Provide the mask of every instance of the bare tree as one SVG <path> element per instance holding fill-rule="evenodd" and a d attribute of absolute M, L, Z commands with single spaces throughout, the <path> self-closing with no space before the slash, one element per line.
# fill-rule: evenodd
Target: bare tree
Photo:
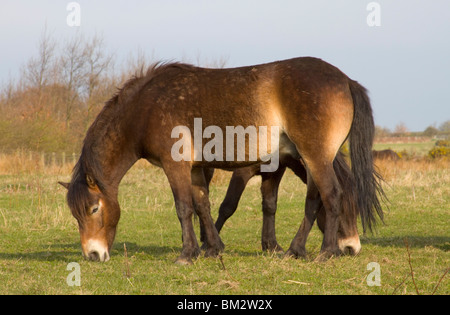
<path fill-rule="evenodd" d="M 439 126 L 439 130 L 445 133 L 450 133 L 450 120 L 448 120 L 444 122 Z"/>
<path fill-rule="evenodd" d="M 84 41 L 81 35 L 78 34 L 70 40 L 66 42 L 62 50 L 62 54 L 60 60 L 60 67 L 62 74 L 62 81 L 67 90 L 67 97 L 65 103 L 65 114 L 66 128 L 69 128 L 70 123 L 76 100 L 80 98 L 80 94 L 83 84 L 83 80 L 86 74 L 85 66 L 86 64 L 86 58 L 83 47 Z"/>
<path fill-rule="evenodd" d="M 435 137 L 439 132 L 439 130 L 434 126 L 430 126 L 428 127 L 423 131 L 423 135 L 429 137 Z"/>
<path fill-rule="evenodd" d="M 387 137 L 391 135 L 391 131 L 387 127 L 375 126 L 375 136 L 376 138 Z"/>
<path fill-rule="evenodd" d="M 84 54 L 86 58 L 87 64 L 87 76 L 88 80 L 87 85 L 87 95 L 90 99 L 95 89 L 99 84 L 99 80 L 102 74 L 109 68 L 112 63 L 113 59 L 113 54 L 108 54 L 107 55 L 103 37 L 100 37 L 96 34 L 86 45 L 84 50 Z"/>
<path fill-rule="evenodd" d="M 87 96 L 86 102 L 87 104 L 87 113 L 85 121 L 86 130 L 90 122 L 93 109 L 96 103 L 94 96 L 94 93 L 99 86 L 101 77 L 110 69 L 113 63 L 113 55 L 106 52 L 106 50 L 103 37 L 96 35 L 85 45 L 84 54 L 86 61 L 86 83 L 85 81 Z"/>
<path fill-rule="evenodd" d="M 77 34 L 74 38 L 65 43 L 60 60 L 60 64 L 62 72 L 62 82 L 69 92 L 65 103 L 66 109 L 66 127 L 69 128 L 72 117 L 75 110 L 86 110 L 86 114 L 85 125 L 89 123 L 94 105 L 95 105 L 95 91 L 101 84 L 102 75 L 104 75 L 112 64 L 113 56 L 107 53 L 103 37 L 96 35 L 87 41 L 81 34 Z"/>
<path fill-rule="evenodd" d="M 405 123 L 403 122 L 401 122 L 397 124 L 394 130 L 394 133 L 398 135 L 405 135 L 409 131 Z"/>
<path fill-rule="evenodd" d="M 4 106 L 12 97 L 17 88 L 17 84 L 10 74 L 10 77 L 7 83 L 3 83 L 2 81 L 1 87 L 2 85 L 2 89 L 0 93 L 0 102 L 1 106 Z"/>
<path fill-rule="evenodd" d="M 50 34 L 49 36 L 46 25 L 41 35 L 38 46 L 38 56 L 30 59 L 23 71 L 25 80 L 27 85 L 33 88 L 36 88 L 39 94 L 39 106 L 41 102 L 42 93 L 42 89 L 50 83 L 51 77 L 51 72 L 54 65 L 54 60 L 56 45 L 55 41 L 51 39 Z"/>

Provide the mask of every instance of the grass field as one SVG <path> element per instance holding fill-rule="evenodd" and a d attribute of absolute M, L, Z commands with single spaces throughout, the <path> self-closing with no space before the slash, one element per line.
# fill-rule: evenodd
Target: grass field
<path fill-rule="evenodd" d="M 171 192 L 162 170 L 140 162 L 125 176 L 120 187 L 120 200 L 122 215 L 110 261 L 104 264 L 88 262 L 82 259 L 77 226 L 65 202 L 65 190 L 56 182 L 70 180 L 70 166 L 43 169 L 30 163 L 25 169 L 19 161 L 2 161 L 0 165 L 0 275 L 0 294 L 418 294 L 450 294 L 449 276 L 442 277 L 450 265 L 450 162 L 406 161 L 380 164 L 380 170 L 386 179 L 385 190 L 391 203 L 385 215 L 386 225 L 380 225 L 375 235 L 361 236 L 362 252 L 356 257 L 346 256 L 319 263 L 313 261 L 320 249 L 322 235 L 315 226 L 306 245 L 310 256 L 306 259 L 285 259 L 281 254 L 261 252 L 260 237 L 262 223 L 261 204 L 258 179 L 252 180 L 242 198 L 238 211 L 226 224 L 221 235 L 226 247 L 221 259 L 199 257 L 190 267 L 173 264 L 181 249 L 181 230 L 176 214 Z M 289 171 L 281 183 L 276 225 L 278 242 L 287 249 L 303 217 L 305 186 Z M 217 217 L 217 210 L 225 194 L 230 173 L 218 172 L 213 180 L 211 195 L 213 218 Z M 66 268 L 71 261 L 80 265 L 81 286 L 69 286 L 66 281 L 72 270 Z M 373 262 L 378 263 L 380 274 L 380 286 L 369 286 L 367 280 L 371 279 Z"/>

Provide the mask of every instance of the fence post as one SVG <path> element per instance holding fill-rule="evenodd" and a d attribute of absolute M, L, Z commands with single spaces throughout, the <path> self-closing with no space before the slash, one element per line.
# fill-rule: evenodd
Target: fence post
<path fill-rule="evenodd" d="M 66 156 L 65 152 L 62 152 L 62 165 L 64 166 L 66 163 Z"/>

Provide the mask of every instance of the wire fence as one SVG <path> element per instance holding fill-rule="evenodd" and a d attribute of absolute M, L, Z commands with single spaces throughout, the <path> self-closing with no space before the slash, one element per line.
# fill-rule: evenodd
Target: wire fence
<path fill-rule="evenodd" d="M 50 166 L 64 166 L 68 164 L 75 165 L 80 157 L 80 154 L 72 152 L 73 153 L 61 152 L 38 152 L 23 150 L 18 150 L 12 153 L 0 153 L 0 157 L 6 158 L 5 157 L 17 159 L 18 162 L 25 161 L 36 162 L 45 167 Z"/>

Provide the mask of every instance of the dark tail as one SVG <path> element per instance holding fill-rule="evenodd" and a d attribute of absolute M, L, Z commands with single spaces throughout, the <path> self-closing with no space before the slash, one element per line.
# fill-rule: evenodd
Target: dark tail
<path fill-rule="evenodd" d="M 349 85 L 354 105 L 354 115 L 352 127 L 350 133 L 350 153 L 352 173 L 353 173 L 357 191 L 357 200 L 364 232 L 366 231 L 367 227 L 372 231 L 372 227 L 375 227 L 377 220 L 376 215 L 383 221 L 383 213 L 379 197 L 385 198 L 385 195 L 380 184 L 381 177 L 374 169 L 372 150 L 375 129 L 371 105 L 365 88 L 355 81 L 349 80 Z"/>

